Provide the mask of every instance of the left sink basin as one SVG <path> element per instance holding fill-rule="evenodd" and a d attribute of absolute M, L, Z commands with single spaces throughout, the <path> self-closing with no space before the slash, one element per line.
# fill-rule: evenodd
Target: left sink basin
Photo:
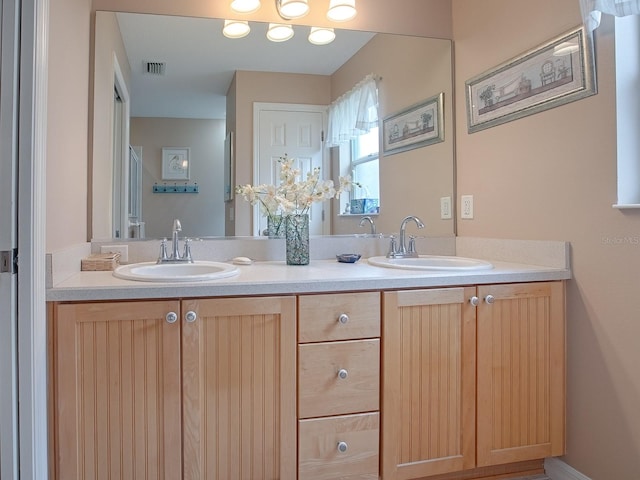
<path fill-rule="evenodd" d="M 172 263 L 158 264 L 155 262 L 145 262 L 119 266 L 113 271 L 113 275 L 118 278 L 137 281 L 160 282 L 193 282 L 214 280 L 233 276 L 237 274 L 239 270 L 236 266 L 220 262 L 202 261 L 197 261 L 193 263 Z"/>

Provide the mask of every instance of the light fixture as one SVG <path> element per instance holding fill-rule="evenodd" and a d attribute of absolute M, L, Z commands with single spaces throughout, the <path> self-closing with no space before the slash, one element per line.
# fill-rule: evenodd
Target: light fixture
<path fill-rule="evenodd" d="M 293 37 L 294 31 L 291 25 L 270 23 L 268 29 L 266 36 L 270 40 L 274 42 L 283 42 Z"/>
<path fill-rule="evenodd" d="M 276 8 L 279 14 L 282 18 L 286 20 L 290 20 L 300 18 L 308 14 L 309 10 L 308 0 L 275 0 Z"/>
<path fill-rule="evenodd" d="M 332 21 L 341 22 L 350 20 L 355 17 L 357 12 L 355 6 L 355 0 L 331 0 L 329 5 L 329 9 L 327 13 L 327 18 Z"/>
<path fill-rule="evenodd" d="M 568 42 L 563 42 L 559 44 L 554 47 L 553 56 L 562 56 L 571 54 L 576 52 L 580 49 L 576 42 L 570 42 L 566 41 Z"/>
<path fill-rule="evenodd" d="M 244 37 L 250 33 L 250 27 L 248 21 L 228 20 L 224 20 L 223 35 L 228 38 L 235 39 Z"/>
<path fill-rule="evenodd" d="M 308 37 L 309 42 L 315 45 L 325 45 L 330 43 L 334 40 L 336 36 L 333 28 L 323 27 L 311 27 L 310 33 Z"/>
<path fill-rule="evenodd" d="M 233 0 L 231 3 L 231 8 L 234 12 L 239 13 L 245 14 L 252 13 L 258 10 L 261 5 L 260 0 Z"/>

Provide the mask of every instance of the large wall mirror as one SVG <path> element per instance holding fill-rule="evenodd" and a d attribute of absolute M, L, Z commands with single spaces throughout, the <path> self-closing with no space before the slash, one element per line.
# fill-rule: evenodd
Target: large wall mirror
<path fill-rule="evenodd" d="M 252 209 L 241 198 L 225 196 L 225 167 L 228 172 L 229 150 L 233 149 L 233 183 L 254 183 L 254 104 L 288 104 L 329 105 L 371 72 L 379 76 L 379 117 L 389 117 L 442 92 L 444 141 L 388 155 L 380 151 L 379 170 L 380 211 L 375 217 L 379 232 L 392 233 L 398 229 L 401 218 L 409 214 L 419 215 L 427 225 L 425 236 L 454 235 L 454 220 L 441 217 L 441 197 L 454 199 L 452 47 L 449 40 L 337 29 L 334 43 L 326 46 L 311 45 L 307 40 L 309 27 L 296 26 L 293 40 L 276 45 L 265 38 L 266 24 L 251 22 L 250 36 L 233 40 L 222 36 L 223 20 L 143 14 L 96 12 L 92 110 L 93 118 L 91 173 L 91 239 L 122 238 L 160 238 L 169 235 L 173 217 L 181 219 L 185 235 L 197 237 L 252 234 Z M 345 215 L 336 201 L 327 206 L 332 234 L 366 233 L 359 226 L 360 216 Z M 184 168 L 167 175 L 163 170 L 167 152 L 177 152 Z M 325 152 L 329 168 L 335 168 L 335 153 L 343 148 Z M 186 187 L 186 192 L 156 193 L 166 187 Z"/>

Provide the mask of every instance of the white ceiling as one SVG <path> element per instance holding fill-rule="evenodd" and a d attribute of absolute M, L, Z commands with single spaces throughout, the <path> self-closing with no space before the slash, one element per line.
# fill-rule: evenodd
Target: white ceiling
<path fill-rule="evenodd" d="M 336 31 L 336 40 L 329 45 L 319 46 L 310 44 L 307 39 L 309 27 L 294 26 L 295 36 L 287 42 L 277 43 L 266 40 L 267 24 L 251 22 L 251 33 L 242 39 L 228 39 L 222 35 L 223 20 L 213 19 L 140 14 L 118 13 L 117 17 L 132 73 L 131 116 L 195 118 L 225 118 L 225 96 L 236 70 L 243 70 L 331 75 L 356 52 L 373 37 L 374 33 L 344 30 Z M 164 76 L 146 75 L 143 65 L 148 62 L 166 62 L 166 72 Z"/>

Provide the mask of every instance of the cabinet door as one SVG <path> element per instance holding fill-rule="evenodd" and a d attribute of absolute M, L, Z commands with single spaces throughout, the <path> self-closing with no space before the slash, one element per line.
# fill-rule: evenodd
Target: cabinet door
<path fill-rule="evenodd" d="M 218 479 L 223 480 L 248 479 L 294 479 L 296 475 L 296 342 L 295 297 L 183 300 L 183 313 L 193 312 L 197 315 L 195 321 L 183 323 L 183 345 L 184 480 Z"/>
<path fill-rule="evenodd" d="M 478 309 L 478 388 L 477 461 L 479 466 L 507 463 L 564 454 L 565 348 L 564 292 L 563 282 L 537 283 L 487 286 L 478 287 L 478 293 L 481 303 Z M 489 295 L 493 296 L 492 305 L 485 301 Z"/>
<path fill-rule="evenodd" d="M 101 479 L 175 479 L 181 476 L 180 322 L 168 323 L 165 316 L 170 312 L 179 313 L 179 301 L 146 301 L 103 303 L 69 304 L 57 305 L 53 321 L 54 403 L 56 478 L 67 480 Z"/>
<path fill-rule="evenodd" d="M 475 309 L 468 301 L 475 293 L 475 288 L 449 288 L 441 289 L 389 292 L 383 293 L 383 340 L 382 467 L 384 480 L 415 478 L 463 470 L 474 467 L 475 434 Z"/>

